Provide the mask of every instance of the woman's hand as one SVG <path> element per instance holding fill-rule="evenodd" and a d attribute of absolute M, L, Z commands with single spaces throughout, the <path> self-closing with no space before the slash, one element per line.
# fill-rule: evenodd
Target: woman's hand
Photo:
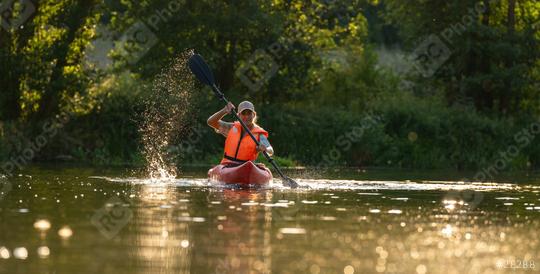
<path fill-rule="evenodd" d="M 220 127 L 219 123 L 222 118 L 227 114 L 231 113 L 231 111 L 235 109 L 235 106 L 230 101 L 224 108 L 215 113 L 211 116 L 209 117 L 207 121 L 208 125 L 215 129 L 217 131 L 219 131 L 219 127 Z"/>
<path fill-rule="evenodd" d="M 269 147 L 262 144 L 261 144 L 256 148 L 258 152 L 262 152 L 264 151 L 270 156 L 272 156 L 274 153 L 273 149 L 270 145 Z"/>
<path fill-rule="evenodd" d="M 235 108 L 234 104 L 230 102 L 223 108 L 223 111 L 227 113 L 228 114 L 232 112 Z"/>
<path fill-rule="evenodd" d="M 267 147 L 265 145 L 261 144 L 260 143 L 258 147 L 257 145 L 257 151 L 260 152 L 266 151 Z"/>

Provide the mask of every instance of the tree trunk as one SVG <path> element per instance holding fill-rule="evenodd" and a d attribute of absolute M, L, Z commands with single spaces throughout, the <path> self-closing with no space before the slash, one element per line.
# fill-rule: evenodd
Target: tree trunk
<path fill-rule="evenodd" d="M 221 66 L 219 70 L 217 79 L 222 91 L 226 91 L 231 88 L 234 78 L 234 50 L 230 50 L 228 53 L 226 48 L 223 48 L 222 56 L 224 57 Z M 231 48 L 235 46 L 236 41 L 232 35 L 227 37 L 230 37 Z"/>
<path fill-rule="evenodd" d="M 477 107 L 480 107 L 480 109 L 486 109 L 491 110 L 493 107 L 493 103 L 494 99 L 493 92 L 489 83 L 483 83 L 481 87 L 479 87 L 483 92 L 478 95 L 475 99 L 475 103 Z M 485 7 L 485 11 L 482 18 L 482 25 L 486 28 L 490 28 L 490 21 L 491 11 L 490 0 L 484 0 L 483 2 Z M 480 74 L 485 75 L 489 73 L 490 69 L 490 64 L 489 55 L 488 57 L 484 51 L 480 54 L 482 55 L 480 65 Z"/>
<path fill-rule="evenodd" d="M 13 34 L 0 27 L 0 64 L 2 64 L 2 68 L 0 71 L 0 83 L 3 83 L 0 89 L 0 93 L 2 97 L 0 100 L 0 120 L 15 120 L 19 118 L 21 113 L 20 102 L 20 90 L 19 88 L 20 78 L 23 72 L 23 66 L 24 59 L 21 53 L 22 49 L 27 45 L 34 32 L 34 27 L 32 27 L 32 20 L 35 15 L 35 11 L 27 20 L 24 28 L 18 28 L 14 30 Z M 11 19 L 12 14 L 6 11 L 1 15 L 6 20 Z M 39 3 L 33 3 L 37 11 Z M 13 1 L 11 9 L 15 3 Z"/>
<path fill-rule="evenodd" d="M 507 25 L 508 33 L 511 35 L 513 35 L 515 30 L 515 11 L 516 1 L 514 0 L 509 0 L 508 6 L 507 17 Z"/>
<path fill-rule="evenodd" d="M 503 80 L 505 81 L 504 88 L 500 94 L 499 103 L 499 111 L 503 113 L 503 114 L 508 112 L 510 103 L 510 98 L 512 93 L 512 89 L 511 82 L 513 80 L 508 78 Z M 514 40 L 515 24 L 515 10 L 516 0 L 508 0 L 507 21 L 507 34 L 510 41 Z M 506 56 L 505 61 L 505 68 L 507 71 L 513 68 L 513 56 Z"/>

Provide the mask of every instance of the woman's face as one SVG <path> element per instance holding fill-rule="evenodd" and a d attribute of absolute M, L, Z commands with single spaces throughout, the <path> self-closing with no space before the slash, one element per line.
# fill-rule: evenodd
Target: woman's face
<path fill-rule="evenodd" d="M 248 110 L 246 109 L 241 112 L 239 116 L 245 124 L 249 127 L 253 125 L 253 121 L 256 115 L 255 113 L 250 110 Z"/>

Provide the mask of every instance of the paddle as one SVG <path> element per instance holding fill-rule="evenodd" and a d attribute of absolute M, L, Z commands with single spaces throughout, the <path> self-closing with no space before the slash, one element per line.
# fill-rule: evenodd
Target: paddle
<path fill-rule="evenodd" d="M 216 85 L 212 72 L 202 57 L 198 54 L 194 54 L 188 61 L 188 65 L 193 74 L 203 83 L 210 86 L 218 98 L 228 104 L 228 101 L 223 94 Z M 274 159 L 268 155 L 266 151 L 263 151 L 263 154 L 283 179 L 283 185 L 293 188 L 297 188 L 298 184 L 292 179 L 284 175 L 278 166 L 274 161 Z M 232 113 L 234 116 L 240 123 L 245 131 L 246 131 L 256 144 L 258 147 L 260 144 L 255 137 L 251 132 L 245 124 L 238 116 L 233 110 Z"/>

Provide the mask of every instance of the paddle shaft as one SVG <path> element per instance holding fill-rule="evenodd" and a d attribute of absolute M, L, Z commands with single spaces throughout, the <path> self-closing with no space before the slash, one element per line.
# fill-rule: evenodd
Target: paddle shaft
<path fill-rule="evenodd" d="M 249 135 L 256 144 L 257 146 L 261 145 L 257 139 L 252 133 L 247 126 L 243 121 L 238 115 L 236 112 L 232 111 L 232 113 L 237 120 L 239 121 L 243 128 Z M 267 151 L 263 151 L 262 153 L 283 179 L 287 180 L 287 177 L 285 176 L 277 165 L 272 157 L 268 155 Z M 227 104 L 230 102 L 225 98 L 225 96 L 224 95 L 215 84 L 214 85 L 213 83 L 212 88 L 218 97 Z"/>

